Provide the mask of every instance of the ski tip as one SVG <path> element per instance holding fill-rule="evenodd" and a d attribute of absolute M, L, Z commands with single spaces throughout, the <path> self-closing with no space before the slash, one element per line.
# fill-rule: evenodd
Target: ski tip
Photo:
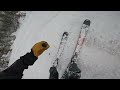
<path fill-rule="evenodd" d="M 88 19 L 87 19 L 82 23 L 87 25 L 90 26 L 91 21 Z"/>
<path fill-rule="evenodd" d="M 68 35 L 68 32 L 64 32 L 63 35 Z"/>

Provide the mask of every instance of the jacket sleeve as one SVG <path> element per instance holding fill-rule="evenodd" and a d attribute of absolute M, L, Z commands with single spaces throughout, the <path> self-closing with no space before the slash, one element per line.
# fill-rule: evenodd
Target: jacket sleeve
<path fill-rule="evenodd" d="M 11 66 L 4 70 L 5 71 L 0 72 L 0 79 L 21 79 L 22 78 L 24 69 L 28 69 L 29 64 L 30 65 L 33 65 L 34 63 L 37 59 L 37 57 L 35 57 L 32 50 L 30 51 L 32 52 L 25 54 L 27 55 L 25 55 L 21 57 L 19 58 L 21 59 L 19 59 L 12 64 Z"/>

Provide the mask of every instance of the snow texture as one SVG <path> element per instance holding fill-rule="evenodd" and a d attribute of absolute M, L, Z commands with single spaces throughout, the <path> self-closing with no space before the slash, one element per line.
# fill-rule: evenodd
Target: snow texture
<path fill-rule="evenodd" d="M 27 12 L 27 15 L 20 28 L 17 32 L 16 35 L 17 37 L 12 47 L 12 52 L 9 65 L 10 65 L 18 59 L 25 54 L 30 51 L 31 47 L 37 42 L 44 40 L 48 42 L 50 44 L 50 48 L 42 54 L 39 58 L 34 64 L 33 66 L 29 66 L 29 69 L 24 70 L 24 74 L 23 79 L 48 79 L 49 77 L 49 69 L 52 65 L 53 61 L 54 62 L 55 58 L 63 32 L 65 31 L 69 32 L 69 37 L 66 46 L 64 50 L 64 53 L 60 59 L 61 59 L 59 63 L 60 63 L 58 70 L 60 75 L 59 79 L 60 78 L 64 72 L 72 56 L 75 46 L 76 45 L 80 30 L 82 24 L 85 19 L 90 19 L 91 21 L 90 31 L 88 33 L 87 38 L 81 50 L 81 52 L 79 56 L 78 65 L 82 72 L 81 73 L 81 79 L 120 79 L 120 39 L 119 41 L 120 33 L 120 12 L 118 11 L 34 11 L 30 12 Z"/>

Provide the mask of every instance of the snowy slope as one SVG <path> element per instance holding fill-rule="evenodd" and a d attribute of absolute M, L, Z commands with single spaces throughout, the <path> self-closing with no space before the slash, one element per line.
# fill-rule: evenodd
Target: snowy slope
<path fill-rule="evenodd" d="M 49 69 L 52 64 L 54 61 L 55 57 L 60 41 L 62 34 L 64 31 L 68 31 L 70 34 L 69 39 L 68 37 L 68 42 L 64 51 L 64 53 L 61 59 L 59 68 L 60 78 L 63 73 L 69 62 L 75 47 L 76 41 L 78 37 L 81 25 L 85 19 L 90 19 L 92 23 L 91 24 L 90 30 L 86 41 L 85 44 L 82 49 L 81 52 L 79 60 L 79 67 L 81 68 L 82 72 L 82 79 L 91 78 L 95 79 L 96 78 L 120 78 L 120 69 L 119 71 L 120 65 L 120 43 L 119 39 L 120 35 L 120 12 L 110 12 L 106 11 L 102 12 L 92 11 L 42 11 L 36 12 L 34 11 L 27 14 L 25 21 L 24 19 L 23 23 L 17 33 L 17 37 L 12 47 L 13 49 L 11 56 L 9 65 L 10 65 L 21 56 L 30 51 L 31 47 L 37 42 L 43 40 L 47 41 L 50 45 L 50 48 L 40 56 L 33 66 L 30 66 L 29 69 L 24 71 L 24 79 L 30 79 L 28 78 L 35 79 L 48 79 L 49 75 Z"/>

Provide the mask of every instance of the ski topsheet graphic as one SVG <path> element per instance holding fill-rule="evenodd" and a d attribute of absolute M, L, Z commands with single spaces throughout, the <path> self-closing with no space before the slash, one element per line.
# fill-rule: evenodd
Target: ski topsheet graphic
<path fill-rule="evenodd" d="M 83 22 L 81 29 L 80 28 L 80 33 L 78 38 L 77 43 L 74 50 L 73 55 L 70 62 L 67 67 L 61 78 L 62 79 L 69 79 L 70 76 L 73 75 L 75 76 L 76 74 L 78 79 L 79 78 L 81 77 L 81 70 L 77 67 L 77 63 L 78 57 L 80 53 L 80 51 L 83 45 L 88 32 L 90 25 L 91 21 L 87 19 Z"/>
<path fill-rule="evenodd" d="M 53 64 L 54 67 L 57 67 L 59 62 L 58 62 L 64 50 L 65 46 L 66 43 L 68 39 L 68 34 L 69 36 L 68 32 L 64 32 L 62 36 L 58 50 L 56 56 L 56 58 Z"/>

